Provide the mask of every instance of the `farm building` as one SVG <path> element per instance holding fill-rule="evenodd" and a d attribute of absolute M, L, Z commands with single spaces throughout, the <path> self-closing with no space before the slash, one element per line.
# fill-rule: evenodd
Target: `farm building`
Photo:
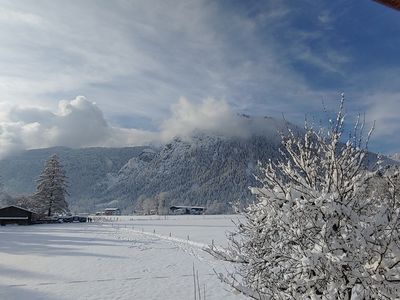
<path fill-rule="evenodd" d="M 8 206 L 0 209 L 0 222 L 1 226 L 5 226 L 7 224 L 12 224 L 27 225 L 32 224 L 32 222 L 36 220 L 37 217 L 35 213 L 29 210 L 16 206 Z"/>
<path fill-rule="evenodd" d="M 172 206 L 171 205 L 170 210 L 173 214 L 191 214 L 195 215 L 204 214 L 205 210 L 205 207 L 193 206 Z"/>
<path fill-rule="evenodd" d="M 104 215 L 121 215 L 121 212 L 119 208 L 106 208 L 104 211 Z"/>

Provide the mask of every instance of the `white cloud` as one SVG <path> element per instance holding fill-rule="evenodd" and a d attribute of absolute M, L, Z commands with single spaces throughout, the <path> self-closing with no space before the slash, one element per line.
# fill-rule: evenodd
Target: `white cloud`
<path fill-rule="evenodd" d="M 92 110 L 89 116 L 101 129 L 101 119 L 112 120 L 115 126 L 124 123 L 122 119 L 134 115 L 143 119 L 142 124 L 163 124 L 161 134 L 164 139 L 183 129 L 172 120 L 167 121 L 170 105 L 183 96 L 194 102 L 173 108 L 173 115 L 192 128 L 200 125 L 205 118 L 211 131 L 216 120 L 207 112 L 207 107 L 217 105 L 201 103 L 204 98 L 227 99 L 232 111 L 225 116 L 227 124 L 233 123 L 231 115 L 236 111 L 254 115 L 267 114 L 279 117 L 283 112 L 289 120 L 301 120 L 306 112 L 319 110 L 321 99 L 326 97 L 335 101 L 339 89 L 356 98 L 366 91 L 376 93 L 389 90 L 379 86 L 384 81 L 397 91 L 399 85 L 396 81 L 397 68 L 389 78 L 387 65 L 379 71 L 374 67 L 356 70 L 358 47 L 347 35 L 338 36 L 335 28 L 338 17 L 336 8 L 348 6 L 325 1 L 312 6 L 305 2 L 295 7 L 287 0 L 260 1 L 256 3 L 231 5 L 223 2 L 202 0 L 140 1 L 113 0 L 109 1 L 85 0 L 57 1 L 49 0 L 27 1 L 2 0 L 0 6 L 0 105 L 15 106 L 13 112 L 0 110 L 0 120 L 8 119 L 1 129 L 7 131 L 9 144 L 24 148 L 27 142 L 14 140 L 12 137 L 44 130 L 45 138 L 39 136 L 28 144 L 37 148 L 64 142 L 60 137 L 68 137 L 64 121 L 79 116 L 83 118 L 83 112 L 73 105 L 73 109 L 65 108 L 69 115 L 64 117 L 56 99 L 71 99 L 80 93 L 95 100 L 105 115 L 100 117 Z M 118 145 L 125 141 L 147 140 L 150 132 L 119 128 L 108 125 L 98 134 L 89 134 L 88 144 Z M 204 114 L 191 123 L 179 114 L 180 109 L 189 111 L 194 107 Z M 83 137 L 69 137 L 70 145 L 82 145 Z M 365 109 L 366 104 L 358 99 L 355 104 L 357 111 Z M 387 130 L 391 132 L 396 125 L 392 121 Z M 223 105 L 218 103 L 218 109 L 223 109 Z M 36 107 L 29 111 L 28 106 Z"/>
<path fill-rule="evenodd" d="M 400 124 L 399 120 L 400 114 L 400 93 L 381 93 L 370 95 L 365 97 L 365 101 L 368 107 L 367 114 L 368 118 L 376 121 L 376 128 L 374 132 L 374 136 L 378 138 L 383 138 L 388 141 L 393 140 L 393 137 L 398 137 L 400 132 Z M 394 143 L 397 143 L 397 140 L 395 139 Z"/>
<path fill-rule="evenodd" d="M 110 126 L 105 119 L 102 112 L 95 103 L 88 101 L 84 96 L 79 96 L 71 101 L 60 101 L 57 112 L 54 113 L 50 111 L 36 108 L 15 106 L 9 107 L 7 112 L 1 115 L 0 130 L 0 157 L 18 150 L 56 146 L 80 147 L 99 146 L 115 146 L 113 147 L 147 144 L 156 139 L 155 134 L 151 132 L 134 129 L 127 129 Z"/>
<path fill-rule="evenodd" d="M 43 0 L 38 4 L 4 0 L 3 5 L 14 18 L 26 11 L 40 19 L 41 26 L 17 26 L 11 21 L 0 28 L 0 40 L 8 47 L 0 47 L 0 90 L 1 100 L 25 106 L 31 104 L 38 106 L 56 108 L 55 98 L 84 94 L 96 99 L 107 116 L 121 114 L 135 114 L 158 120 L 164 118 L 169 106 L 182 95 L 196 102 L 208 97 L 224 98 L 236 105 L 247 98 L 249 110 L 253 110 L 261 103 L 275 106 L 278 111 L 286 110 L 293 103 L 302 101 L 311 93 L 301 75 L 295 73 L 275 37 L 275 29 L 289 15 L 290 7 L 281 1 L 271 1 L 261 5 L 259 13 L 252 18 L 227 10 L 222 5 L 201 0 L 175 1 L 103 1 L 65 2 L 59 3 Z M 257 28 L 265 28 L 261 40 Z M 293 94 L 302 99 L 292 99 Z M 276 98 L 284 99 L 277 104 Z M 297 91 L 305 91 L 301 96 Z"/>
<path fill-rule="evenodd" d="M 208 98 L 200 102 L 191 102 L 183 97 L 171 107 L 170 114 L 161 124 L 158 131 L 149 131 L 132 128 L 124 128 L 112 126 L 106 121 L 100 108 L 81 95 L 72 100 L 64 100 L 60 101 L 56 112 L 41 108 L 2 105 L 2 114 L 0 114 L 0 158 L 19 150 L 57 146 L 65 146 L 75 148 L 96 146 L 115 147 L 144 145 L 165 143 L 177 136 L 188 140 L 195 134 L 199 132 L 229 137 L 247 137 L 253 133 L 259 133 L 277 135 L 277 125 L 275 121 L 263 118 L 248 118 L 237 114 L 226 101 Z"/>
<path fill-rule="evenodd" d="M 318 14 L 318 19 L 323 25 L 327 25 L 331 23 L 333 20 L 333 18 L 330 11 L 324 10 L 326 11 L 323 11 L 319 16 Z"/>
<path fill-rule="evenodd" d="M 35 26 L 40 25 L 43 23 L 43 19 L 38 15 L 10 9 L 8 9 L 0 7 L 0 23 L 4 23 L 23 24 L 31 26 Z"/>
<path fill-rule="evenodd" d="M 253 134 L 267 134 L 276 137 L 277 130 L 283 130 L 285 125 L 274 120 L 262 117 L 263 116 L 249 118 L 239 115 L 227 101 L 208 98 L 202 101 L 190 101 L 185 98 L 180 99 L 170 107 L 169 115 L 160 124 L 158 130 L 150 131 L 131 128 L 123 128 L 109 124 L 97 104 L 88 100 L 81 95 L 72 100 L 61 100 L 56 111 L 34 107 L 0 104 L 0 158 L 10 153 L 24 149 L 41 148 L 55 146 L 65 146 L 75 148 L 95 146 L 116 147 L 155 144 L 165 143 L 177 136 L 188 140 L 195 134 L 199 132 L 230 137 L 247 137 Z M 396 142 L 390 137 L 397 136 L 400 131 L 400 125 L 397 120 L 400 109 L 400 94 L 392 93 L 385 94 L 375 94 L 364 98 L 367 108 L 366 115 L 369 120 L 376 120 L 376 128 L 372 141 L 386 139 L 389 149 L 396 149 Z M 393 141 L 394 146 L 389 145 Z"/>
<path fill-rule="evenodd" d="M 180 136 L 184 138 L 190 138 L 193 133 L 197 131 L 207 132 L 225 136 L 245 136 L 248 134 L 247 127 L 244 126 L 243 119 L 238 116 L 231 108 L 226 101 L 212 99 L 210 98 L 199 103 L 191 102 L 184 98 L 181 98 L 172 108 L 170 117 L 161 124 L 161 140 L 167 141 L 176 136 Z"/>

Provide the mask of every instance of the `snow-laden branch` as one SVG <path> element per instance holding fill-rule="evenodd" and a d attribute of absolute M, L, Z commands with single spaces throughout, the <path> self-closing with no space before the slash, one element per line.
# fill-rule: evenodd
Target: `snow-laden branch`
<path fill-rule="evenodd" d="M 229 278 L 235 278 L 232 286 L 255 299 L 356 299 L 356 295 L 365 299 L 393 299 L 400 294 L 399 181 L 399 171 L 384 175 L 381 170 L 369 171 L 366 166 L 367 145 L 372 131 L 363 140 L 364 123 L 358 118 L 348 142 L 342 143 L 345 117 L 343 97 L 336 118 L 329 121 L 330 127 L 326 132 L 321 128 L 316 130 L 306 122 L 304 134 L 300 135 L 290 131 L 282 139 L 284 159 L 261 166 L 262 176 L 257 177 L 263 187 L 251 188 L 259 200 L 244 211 L 245 222 L 238 224 L 237 232 L 229 237 L 230 247 L 225 251 L 210 250 L 217 258 L 237 263 L 236 276 L 225 277 L 224 281 L 229 282 Z M 384 192 L 379 192 L 377 183 L 385 185 Z"/>

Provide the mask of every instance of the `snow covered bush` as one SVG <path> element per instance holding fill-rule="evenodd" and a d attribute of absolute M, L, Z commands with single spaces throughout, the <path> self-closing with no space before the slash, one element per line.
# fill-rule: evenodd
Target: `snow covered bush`
<path fill-rule="evenodd" d="M 237 231 L 229 236 L 230 245 L 228 249 L 222 250 L 212 246 L 209 251 L 216 257 L 237 263 L 236 271 L 228 276 L 220 274 L 220 278 L 241 292 L 255 299 L 394 299 L 400 295 L 400 283 L 399 194 L 394 184 L 390 185 L 386 194 L 369 193 L 367 198 L 365 191 L 369 181 L 377 172 L 368 171 L 365 164 L 367 144 L 371 131 L 366 139 L 362 138 L 363 122 L 357 121 L 350 139 L 345 143 L 340 142 L 344 131 L 344 96 L 336 119 L 330 122 L 328 131 L 321 128 L 317 130 L 306 124 L 304 134 L 298 135 L 289 130 L 289 134 L 283 137 L 283 159 L 261 166 L 262 176 L 258 179 L 263 187 L 250 189 L 257 197 L 257 202 L 249 206 L 244 213 L 244 221 L 239 223 Z"/>

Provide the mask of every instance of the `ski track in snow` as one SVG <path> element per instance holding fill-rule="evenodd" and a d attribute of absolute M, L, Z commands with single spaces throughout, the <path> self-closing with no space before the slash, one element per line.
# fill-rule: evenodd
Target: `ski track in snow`
<path fill-rule="evenodd" d="M 215 271 L 223 271 L 230 266 L 216 260 L 203 250 L 210 244 L 203 241 L 217 240 L 230 225 L 230 220 L 221 218 L 214 219 L 200 218 L 181 218 L 161 221 L 171 225 L 161 234 L 162 227 L 155 227 L 152 232 L 132 229 L 138 221 L 129 222 L 76 224 L 55 224 L 28 226 L 7 226 L 0 229 L 0 299 L 39 299 L 43 300 L 56 299 L 188 299 L 193 299 L 193 267 L 198 271 L 201 288 L 206 290 L 206 299 L 244 299 L 243 296 L 235 294 L 217 278 Z M 182 238 L 190 233 L 190 240 Z M 202 227 L 202 223 L 208 226 Z M 195 232 L 190 228 L 196 228 Z M 197 236 L 201 241 L 197 241 Z"/>
<path fill-rule="evenodd" d="M 117 239 L 125 240 L 130 242 L 134 242 L 140 235 L 155 239 L 164 240 L 172 243 L 176 245 L 176 247 L 185 252 L 196 258 L 200 261 L 210 266 L 214 271 L 216 267 L 217 268 L 214 258 L 211 258 L 209 254 L 204 252 L 204 250 L 210 247 L 210 244 L 203 243 L 192 241 L 188 239 L 184 239 L 150 232 L 139 231 L 128 227 L 124 227 L 117 224 L 112 228 L 115 228 L 115 235 Z M 215 246 L 218 250 L 222 251 L 224 247 Z M 211 274 L 205 274 L 208 275 L 216 275 L 215 272 Z M 140 249 L 143 250 L 149 250 L 147 249 Z"/>

